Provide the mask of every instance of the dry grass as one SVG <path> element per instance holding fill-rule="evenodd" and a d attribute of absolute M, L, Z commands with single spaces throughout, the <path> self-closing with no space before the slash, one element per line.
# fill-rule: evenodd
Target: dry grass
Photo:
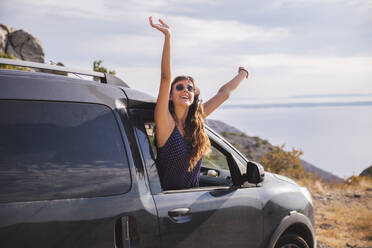
<path fill-rule="evenodd" d="M 323 204 L 323 206 L 317 204 L 315 217 L 317 238 L 319 242 L 331 247 L 346 247 L 347 243 L 354 246 L 363 247 L 372 247 L 372 211 L 362 204 L 355 202 L 350 203 L 345 205 L 341 199 L 328 205 Z"/>
<path fill-rule="evenodd" d="M 308 179 L 303 181 L 299 181 L 300 184 L 307 187 L 312 194 L 314 200 L 315 218 L 317 239 L 319 243 L 328 247 L 372 247 L 372 178 L 368 177 L 354 177 L 351 181 L 343 183 L 325 183 L 313 178 Z"/>

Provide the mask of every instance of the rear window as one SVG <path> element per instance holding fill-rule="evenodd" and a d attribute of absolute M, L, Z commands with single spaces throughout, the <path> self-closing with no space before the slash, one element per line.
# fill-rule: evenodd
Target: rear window
<path fill-rule="evenodd" d="M 120 194 L 128 191 L 131 183 L 127 157 L 125 152 L 121 134 L 112 110 L 105 105 L 61 102 L 31 101 L 0 100 L 0 202 L 27 201 L 68 198 L 93 197 Z"/>

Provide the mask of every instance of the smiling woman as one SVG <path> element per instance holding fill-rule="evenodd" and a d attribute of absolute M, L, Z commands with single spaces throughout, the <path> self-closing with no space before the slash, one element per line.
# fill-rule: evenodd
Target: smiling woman
<path fill-rule="evenodd" d="M 163 189 L 170 190 L 197 187 L 199 186 L 200 171 L 202 156 L 208 152 L 210 147 L 210 141 L 204 129 L 204 119 L 228 99 L 232 91 L 249 75 L 247 70 L 239 66 L 238 73 L 235 77 L 220 88 L 217 94 L 205 103 L 202 103 L 199 99 L 200 91 L 196 86 L 193 78 L 189 76 L 178 76 L 172 82 L 171 65 L 171 31 L 168 25 L 159 19 L 160 24 L 154 24 L 151 16 L 149 17 L 150 25 L 163 33 L 165 37 L 162 56 L 161 69 L 161 82 L 155 111 L 156 133 L 156 143 L 158 151 L 158 166 L 159 174 Z"/>

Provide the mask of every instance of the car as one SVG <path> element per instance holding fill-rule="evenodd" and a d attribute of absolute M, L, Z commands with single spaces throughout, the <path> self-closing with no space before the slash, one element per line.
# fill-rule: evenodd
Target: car
<path fill-rule="evenodd" d="M 211 142 L 211 154 L 203 158 L 199 187 L 179 190 L 163 190 L 158 176 L 156 160 L 154 109 L 156 102 L 154 97 L 132 88 L 120 79 L 112 75 L 24 61 L 0 59 L 0 64 L 28 67 L 39 71 L 0 70 L 0 240 L 2 247 L 178 247 L 225 247 L 316 248 L 312 199 L 306 188 L 301 187 L 289 178 L 264 171 L 262 165 L 246 158 L 232 145 L 206 125 L 206 131 Z M 94 77 L 97 81 L 86 78 L 75 78 L 46 72 L 53 71 Z"/>

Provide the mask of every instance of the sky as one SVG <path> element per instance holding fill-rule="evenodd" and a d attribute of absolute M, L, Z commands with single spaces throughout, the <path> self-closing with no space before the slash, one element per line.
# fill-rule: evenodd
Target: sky
<path fill-rule="evenodd" d="M 172 75 L 192 75 L 201 91 L 201 98 L 206 101 L 215 94 L 221 86 L 235 76 L 240 65 L 246 67 L 250 73 L 249 80 L 244 80 L 226 104 L 258 104 L 275 102 L 286 105 L 295 102 L 339 102 L 346 98 L 350 101 L 368 101 L 370 107 L 372 100 L 372 0 L 218 0 L 153 0 L 149 1 L 131 0 L 63 0 L 9 0 L 0 2 L 0 22 L 15 29 L 22 29 L 39 39 L 44 49 L 46 61 L 61 62 L 67 66 L 83 69 L 92 69 L 93 60 L 102 60 L 105 67 L 116 71 L 118 76 L 132 87 L 156 96 L 159 88 L 161 55 L 163 43 L 163 34 L 149 26 L 148 17 L 153 15 L 154 21 L 161 17 L 172 29 Z M 343 149 L 342 142 L 334 139 L 353 134 L 353 139 L 347 139 L 346 144 L 365 142 L 369 144 L 372 136 L 370 108 L 366 107 L 366 113 L 361 125 L 366 129 L 356 130 L 352 117 L 329 113 L 320 119 L 322 127 L 314 128 L 316 121 L 310 119 L 308 131 L 302 128 L 294 137 L 304 142 L 299 145 L 305 146 L 307 141 L 304 132 L 321 137 L 320 143 L 339 142 L 336 155 L 325 157 L 322 153 L 316 154 L 318 143 L 314 142 L 303 152 L 320 161 L 314 164 L 330 171 L 337 171 L 321 164 L 333 164 L 343 169 L 338 175 L 350 175 L 355 171 L 359 172 L 370 164 L 370 150 L 367 144 L 362 152 L 357 147 L 348 153 L 354 157 L 341 156 L 338 151 Z M 286 123 L 292 124 L 292 112 L 288 112 L 288 122 L 284 123 L 271 119 L 268 123 L 282 123 L 280 130 L 262 129 L 262 136 L 288 144 L 292 144 Z M 226 113 L 222 108 L 214 113 L 224 122 L 233 123 Z M 339 130 L 341 126 L 345 128 L 332 138 L 329 133 L 333 130 Z M 358 116 L 363 116 L 364 112 L 359 109 Z M 358 160 L 359 165 L 349 166 Z M 274 114 L 264 118 L 273 118 Z M 258 129 L 263 123 L 257 123 Z M 312 113 L 319 113 L 314 108 Z M 257 112 L 255 119 L 262 112 Z M 332 108 L 336 114 L 338 109 Z M 270 131 L 275 133 L 269 137 Z"/>
<path fill-rule="evenodd" d="M 133 1 L 113 0 L 109 1 L 97 0 L 83 1 L 67 0 L 63 1 L 45 0 L 32 1 L 26 0 L 0 1 L 0 22 L 16 29 L 22 29 L 38 38 L 42 43 L 47 61 L 62 62 L 67 66 L 85 69 L 90 69 L 94 60 L 102 60 L 105 67 L 116 70 L 118 76 L 132 87 L 156 96 L 160 80 L 160 66 L 163 36 L 160 32 L 150 27 L 147 19 L 151 15 L 156 20 L 161 17 L 172 29 L 172 71 L 174 76 L 184 74 L 194 76 L 204 101 L 215 94 L 221 86 L 235 76 L 239 66 L 245 66 L 250 72 L 250 78 L 243 82 L 232 96 L 233 98 L 282 97 L 301 95 L 344 94 L 372 94 L 372 0 L 366 0 L 238 0 L 227 1 L 215 0 L 172 0 Z"/>

